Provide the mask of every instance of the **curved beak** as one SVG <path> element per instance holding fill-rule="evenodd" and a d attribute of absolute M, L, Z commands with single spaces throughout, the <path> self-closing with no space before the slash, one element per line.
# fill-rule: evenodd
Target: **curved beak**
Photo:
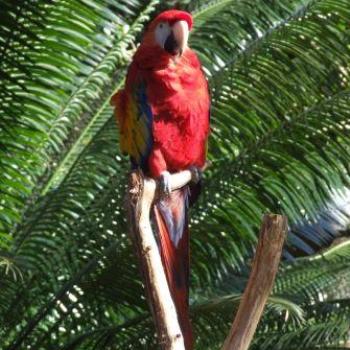
<path fill-rule="evenodd" d="M 179 53 L 180 57 L 187 47 L 188 38 L 189 34 L 189 30 L 187 22 L 183 20 L 179 21 L 178 21 L 173 24 L 171 33 L 166 40 L 164 45 L 164 49 L 173 55 L 178 55 Z"/>

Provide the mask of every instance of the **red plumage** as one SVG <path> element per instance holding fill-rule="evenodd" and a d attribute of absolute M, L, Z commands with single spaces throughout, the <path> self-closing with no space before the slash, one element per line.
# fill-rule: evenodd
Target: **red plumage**
<path fill-rule="evenodd" d="M 194 51 L 185 46 L 183 52 L 170 53 L 165 48 L 170 45 L 171 50 L 176 43 L 171 36 L 175 31 L 185 27 L 183 23 L 175 28 L 176 22 L 185 21 L 189 30 L 192 26 L 192 16 L 184 11 L 170 10 L 162 13 L 151 22 L 129 68 L 125 88 L 111 99 L 116 108 L 116 113 L 120 128 L 122 149 L 130 155 L 133 165 L 141 167 L 148 176 L 159 178 L 164 170 L 173 173 L 195 166 L 200 168 L 204 166 L 206 158 L 207 139 L 209 131 L 209 120 L 210 100 L 208 86 L 198 58 Z M 178 313 L 179 320 L 184 334 L 187 349 L 192 349 L 192 337 L 188 315 L 188 284 L 189 268 L 188 219 L 187 206 L 189 191 L 187 187 L 174 192 L 155 205 L 153 217 L 156 223 L 163 262 L 170 288 Z M 163 46 L 159 44 L 163 34 L 168 30 L 169 34 Z"/>

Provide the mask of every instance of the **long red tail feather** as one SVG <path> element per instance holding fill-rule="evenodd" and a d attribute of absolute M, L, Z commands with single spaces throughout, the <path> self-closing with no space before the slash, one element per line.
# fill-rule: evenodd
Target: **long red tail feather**
<path fill-rule="evenodd" d="M 163 264 L 174 303 L 177 310 L 179 323 L 184 337 L 185 345 L 186 350 L 193 350 L 193 338 L 192 329 L 189 317 L 189 241 L 188 218 L 188 203 L 189 189 L 186 187 L 172 192 L 168 198 L 164 199 L 154 206 L 154 218 L 158 234 L 161 256 Z"/>

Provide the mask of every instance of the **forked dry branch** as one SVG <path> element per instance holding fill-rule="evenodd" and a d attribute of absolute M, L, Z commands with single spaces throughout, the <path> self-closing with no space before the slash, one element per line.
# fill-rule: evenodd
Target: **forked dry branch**
<path fill-rule="evenodd" d="M 163 269 L 156 239 L 152 230 L 150 219 L 150 213 L 152 204 L 158 195 L 158 185 L 155 180 L 144 177 L 141 171 L 136 171 L 130 174 L 127 202 L 129 213 L 130 230 L 132 235 L 146 287 L 147 294 L 161 347 L 164 350 L 185 350 L 184 342 L 173 301 L 168 286 L 165 273 Z M 223 346 L 223 350 L 245 350 L 249 347 L 271 290 L 277 273 L 284 241 L 287 229 L 287 219 L 282 215 L 268 214 L 264 216 L 260 232 L 259 239 L 250 277 L 230 332 Z M 189 170 L 170 175 L 171 189 L 175 190 L 186 185 L 194 178 L 195 174 Z"/>

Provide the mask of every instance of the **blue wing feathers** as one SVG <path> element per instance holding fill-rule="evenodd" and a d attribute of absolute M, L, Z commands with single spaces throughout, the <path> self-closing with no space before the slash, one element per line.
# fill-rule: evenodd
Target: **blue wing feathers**
<path fill-rule="evenodd" d="M 145 147 L 142 149 L 138 149 L 140 156 L 140 163 L 136 165 L 140 167 L 145 171 L 147 171 L 147 164 L 148 158 L 152 150 L 153 144 L 152 125 L 153 121 L 153 117 L 152 110 L 148 102 L 146 90 L 146 84 L 143 82 L 137 86 L 135 93 L 136 102 L 138 111 L 138 118 L 141 125 L 143 124 L 145 128 L 144 133 L 142 133 L 144 143 Z M 135 158 L 132 162 L 133 167 L 135 164 Z"/>

